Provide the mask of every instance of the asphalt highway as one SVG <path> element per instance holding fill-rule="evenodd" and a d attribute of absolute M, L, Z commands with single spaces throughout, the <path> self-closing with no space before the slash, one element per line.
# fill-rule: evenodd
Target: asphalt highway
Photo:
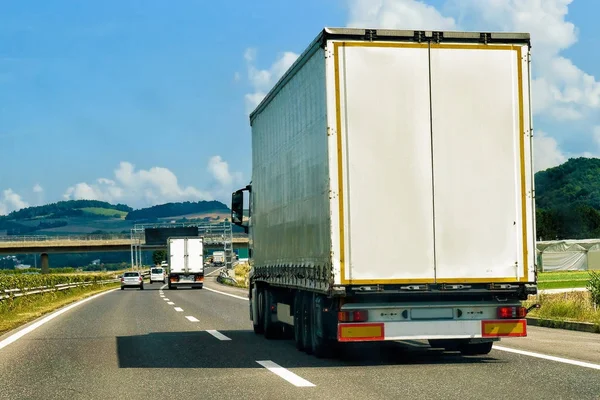
<path fill-rule="evenodd" d="M 169 290 L 162 284 L 146 284 L 143 291 L 133 289 L 111 291 L 71 308 L 41 325 L 41 319 L 0 337 L 0 399 L 161 399 L 165 398 L 216 399 L 544 399 L 600 399 L 600 335 L 530 327 L 528 338 L 504 340 L 487 356 L 467 357 L 434 349 L 421 342 L 351 345 L 338 359 L 319 359 L 297 351 L 290 340 L 269 341 L 252 333 L 245 291 L 225 287 L 208 279 L 203 290 Z"/>

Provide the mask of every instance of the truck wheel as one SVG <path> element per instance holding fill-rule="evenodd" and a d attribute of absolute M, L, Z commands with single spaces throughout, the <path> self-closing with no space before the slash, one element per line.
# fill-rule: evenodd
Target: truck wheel
<path fill-rule="evenodd" d="M 311 305 L 311 341 L 313 353 L 317 358 L 327 358 L 332 357 L 335 343 L 326 337 L 326 329 L 323 322 L 322 303 L 322 297 L 315 293 L 312 294 L 312 302 L 308 303 Z M 318 326 L 322 326 L 322 336 L 318 336 Z"/>
<path fill-rule="evenodd" d="M 462 355 L 472 356 L 477 355 L 486 355 L 492 350 L 493 342 L 485 342 L 483 343 L 472 343 L 462 344 L 460 347 L 460 351 Z"/>
<path fill-rule="evenodd" d="M 296 348 L 301 351 L 304 349 L 303 336 L 302 316 L 303 294 L 301 291 L 296 291 L 294 301 L 294 337 Z"/>
<path fill-rule="evenodd" d="M 312 321 L 311 310 L 312 312 L 311 302 L 312 298 L 310 293 L 304 293 L 302 296 L 302 320 L 301 324 L 302 330 L 302 339 L 303 347 L 304 351 L 308 354 L 312 354 L 313 351 L 312 346 Z"/>
<path fill-rule="evenodd" d="M 282 328 L 280 324 L 272 321 L 271 314 L 272 316 L 271 307 L 273 300 L 273 296 L 271 292 L 266 288 L 263 292 L 263 315 L 262 313 L 264 336 L 268 339 L 276 339 L 280 337 L 282 333 Z"/>
<path fill-rule="evenodd" d="M 254 332 L 257 334 L 264 334 L 264 325 L 262 317 L 263 311 L 263 302 L 264 304 L 263 295 L 263 290 L 257 287 L 257 296 L 251 301 L 256 302 L 256 311 L 257 309 L 256 315 L 253 315 L 253 320 Z"/>

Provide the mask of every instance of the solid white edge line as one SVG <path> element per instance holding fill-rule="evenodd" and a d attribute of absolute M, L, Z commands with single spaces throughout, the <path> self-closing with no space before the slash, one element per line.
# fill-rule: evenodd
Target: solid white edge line
<path fill-rule="evenodd" d="M 111 289 L 104 292 L 88 297 L 77 302 L 60 309 L 36 322 L 17 332 L 5 339 L 0 342 L 0 349 L 1 349 L 16 341 L 22 337 L 38 328 L 48 322 L 62 314 L 84 303 L 92 300 L 113 291 L 117 290 L 119 289 Z"/>
<path fill-rule="evenodd" d="M 229 341 L 232 339 L 228 337 L 221 333 L 216 330 L 206 330 L 206 332 L 210 334 L 216 338 L 222 341 Z"/>
<path fill-rule="evenodd" d="M 554 361 L 564 363 L 592 369 L 600 370 L 600 365 L 591 363 L 568 359 L 560 357 L 552 356 L 528 351 L 520 350 L 515 349 L 502 346 L 498 346 L 494 345 L 493 349 L 522 355 Z"/>
<path fill-rule="evenodd" d="M 219 272 L 226 267 L 221 267 L 217 269 L 216 270 L 209 273 L 204 276 L 210 276 L 217 273 L 218 272 Z"/>
<path fill-rule="evenodd" d="M 184 317 L 187 319 L 191 322 L 199 322 L 199 320 L 192 316 L 188 316 Z"/>
<path fill-rule="evenodd" d="M 167 302 L 168 305 L 173 305 L 176 303 L 172 302 Z"/>
<path fill-rule="evenodd" d="M 174 310 L 178 312 L 183 312 L 183 309 L 179 307 L 174 307 Z"/>
<path fill-rule="evenodd" d="M 314 387 L 315 385 L 301 377 L 288 370 L 269 360 L 263 361 L 255 361 L 260 365 L 297 387 Z"/>
<path fill-rule="evenodd" d="M 243 297 L 227 293 L 223 292 L 203 286 L 205 287 L 202 289 L 206 290 L 220 294 L 238 299 L 247 301 L 250 300 L 246 297 Z"/>

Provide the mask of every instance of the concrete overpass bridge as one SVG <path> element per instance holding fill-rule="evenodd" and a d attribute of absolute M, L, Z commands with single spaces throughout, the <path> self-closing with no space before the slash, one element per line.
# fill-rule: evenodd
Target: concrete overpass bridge
<path fill-rule="evenodd" d="M 21 254 L 64 253 L 105 252 L 123 252 L 130 251 L 132 246 L 140 246 L 145 250 L 150 250 L 165 249 L 167 246 L 159 245 L 146 245 L 143 238 L 133 238 L 128 234 L 116 235 L 81 235 L 59 236 L 8 236 L 0 237 L 0 255 Z M 205 247 L 211 249 L 218 248 L 222 248 L 225 240 L 217 236 L 205 235 Z M 233 248 L 247 247 L 249 238 L 241 236 L 232 236 Z"/>
<path fill-rule="evenodd" d="M 49 269 L 49 253 L 124 252 L 130 251 L 132 256 L 132 265 L 139 265 L 141 258 L 141 252 L 166 249 L 166 245 L 147 245 L 143 235 L 118 234 L 101 234 L 97 235 L 42 236 L 6 236 L 0 237 L 0 255 L 25 254 L 40 254 L 41 266 L 43 271 Z M 206 249 L 211 250 L 223 249 L 226 242 L 231 244 L 232 249 L 248 248 L 248 237 L 239 235 L 232 235 L 228 238 L 220 234 L 204 233 L 199 235 L 204 238 Z"/>

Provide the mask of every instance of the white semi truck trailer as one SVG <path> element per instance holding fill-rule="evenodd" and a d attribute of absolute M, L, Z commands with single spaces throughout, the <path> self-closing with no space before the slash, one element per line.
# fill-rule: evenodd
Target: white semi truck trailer
<path fill-rule="evenodd" d="M 252 183 L 232 194 L 232 220 L 250 234 L 250 315 L 255 331 L 273 339 L 292 331 L 297 348 L 324 357 L 339 342 L 429 340 L 430 345 L 473 355 L 489 353 L 493 342 L 508 336 L 527 336 L 526 310 L 520 302 L 536 292 L 535 224 L 530 83 L 530 35 L 520 33 L 442 32 L 326 28 L 321 32 L 250 115 L 252 135 Z M 249 196 L 250 218 L 243 216 Z"/>
<path fill-rule="evenodd" d="M 168 249 L 168 261 L 169 265 L 168 284 L 168 289 L 176 289 L 179 287 L 186 287 L 202 289 L 204 280 L 204 264 L 203 255 L 204 251 L 203 240 L 201 237 L 172 237 L 167 239 Z"/>

